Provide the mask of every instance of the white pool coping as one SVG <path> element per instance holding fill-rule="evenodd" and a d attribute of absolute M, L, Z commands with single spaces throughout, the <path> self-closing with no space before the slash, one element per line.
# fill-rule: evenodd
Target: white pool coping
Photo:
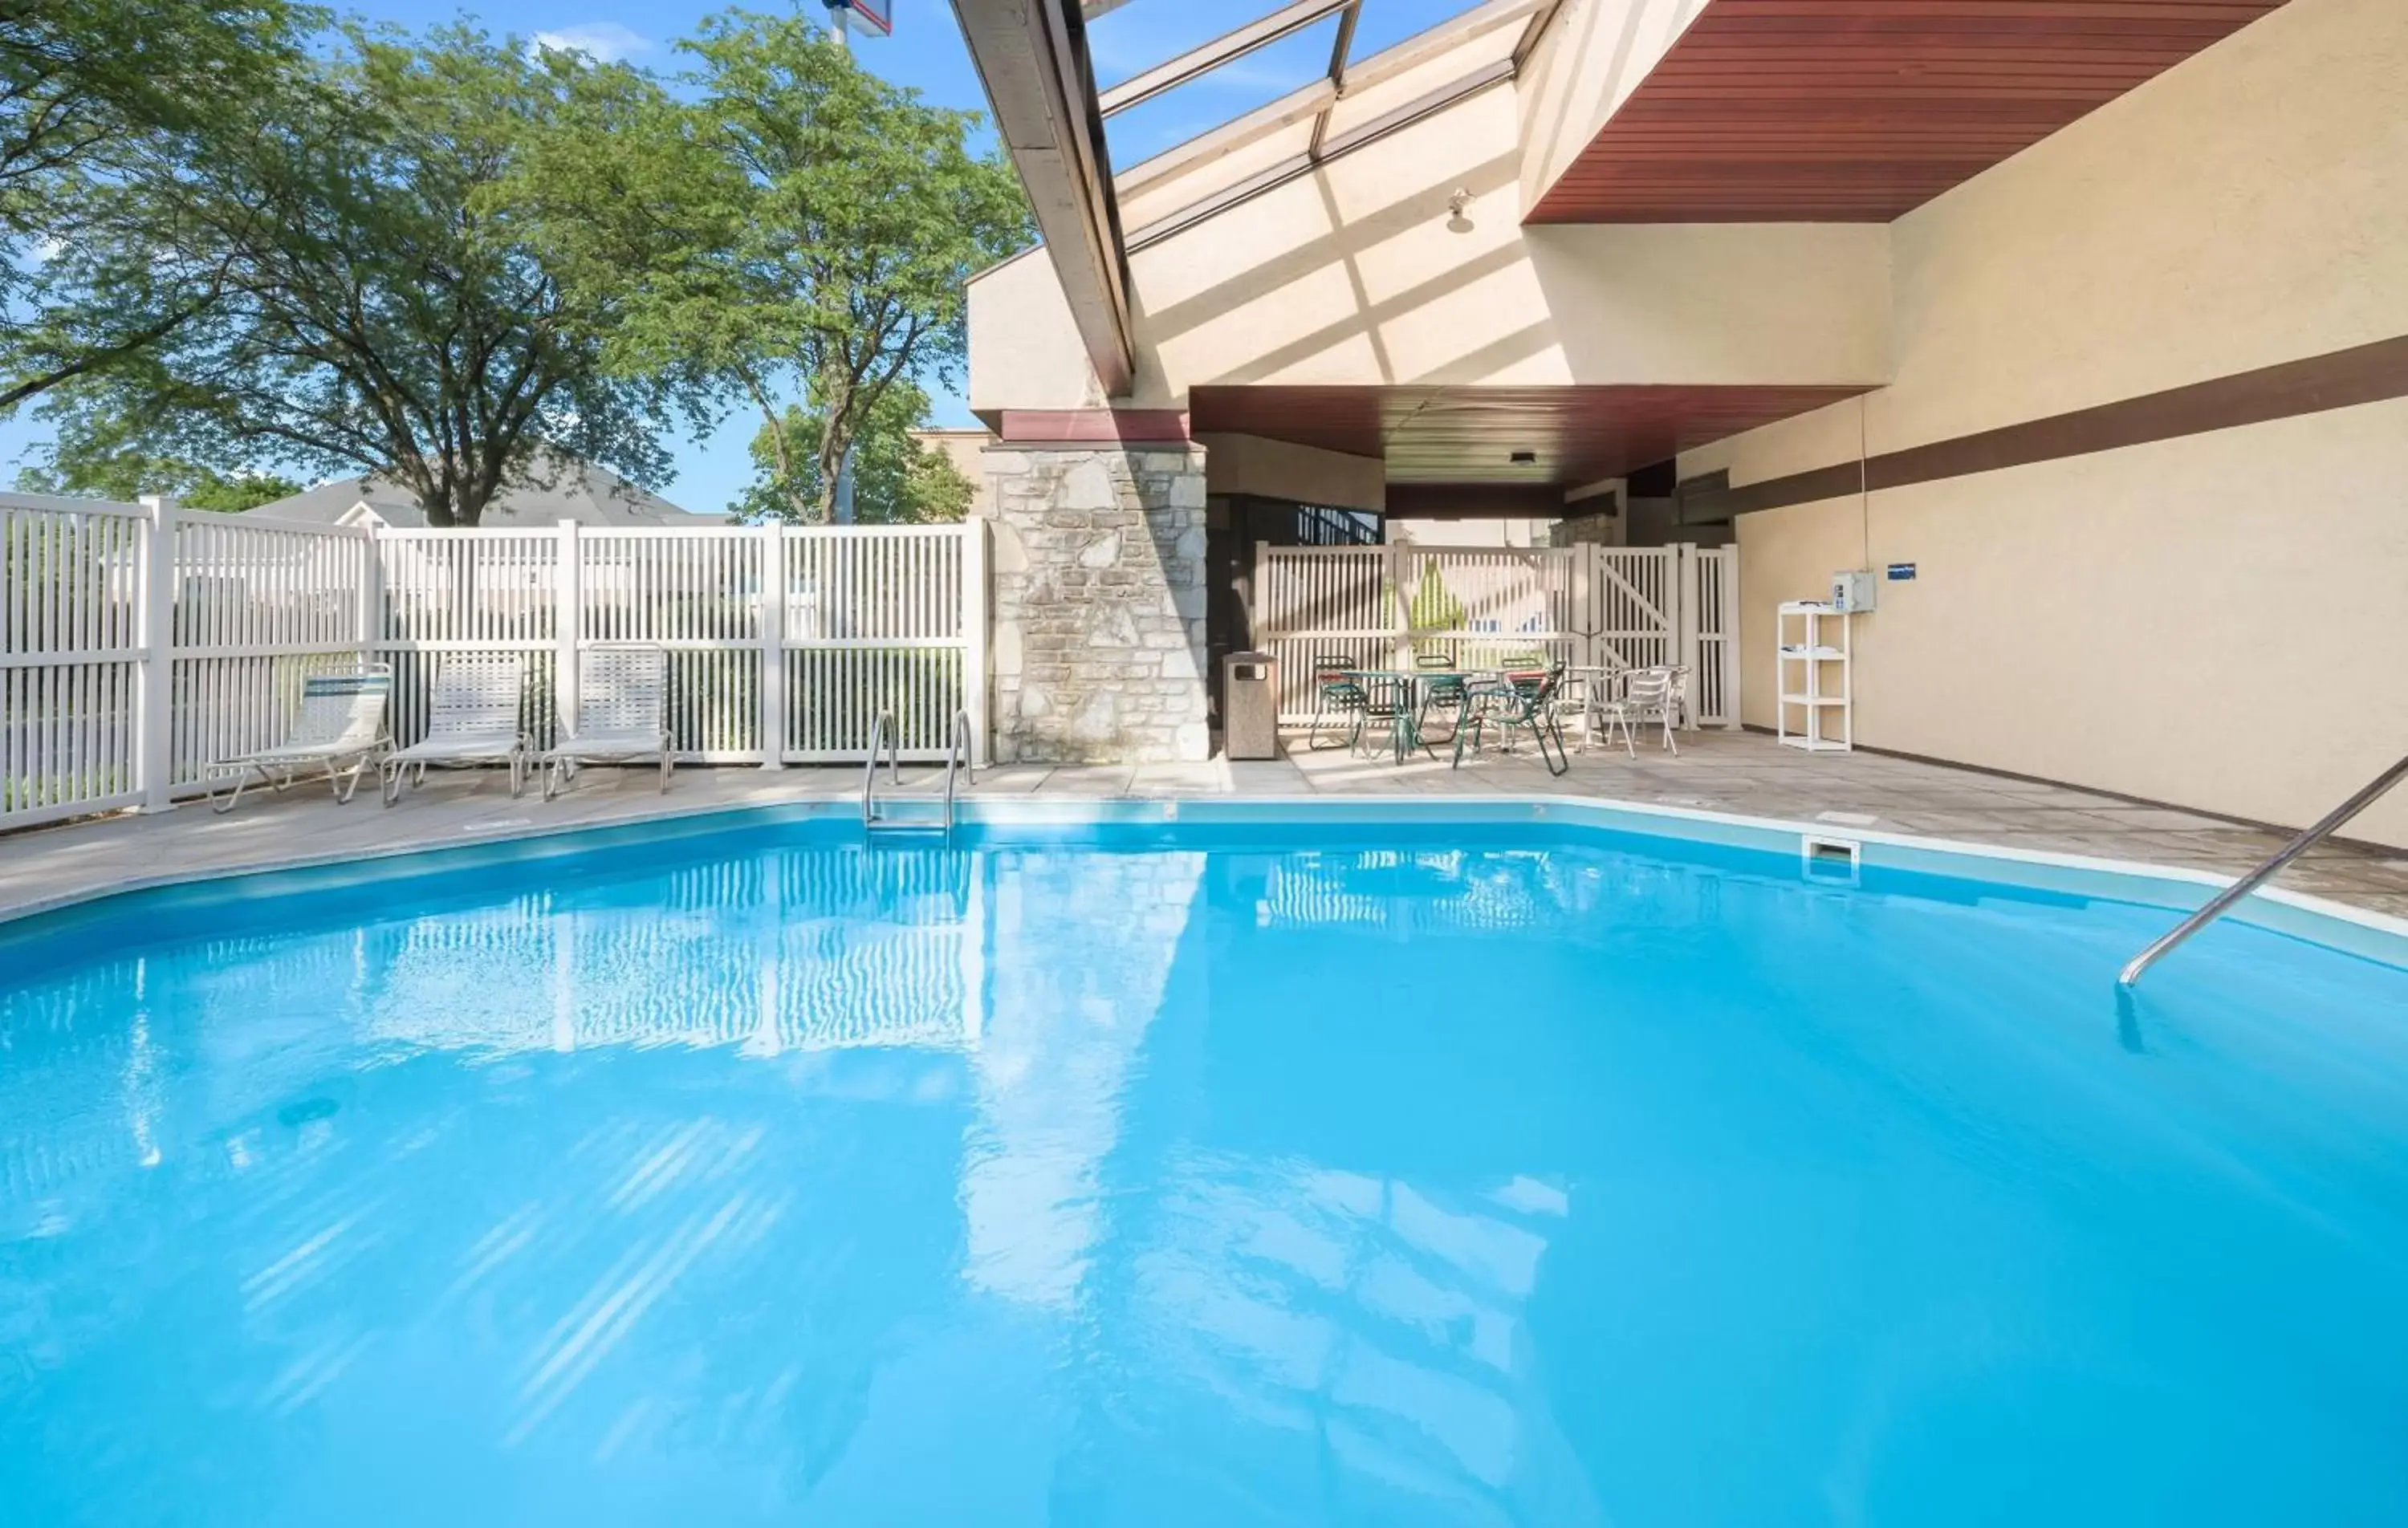
<path fill-rule="evenodd" d="M 1594 796 L 1492 794 L 1426 797 L 1301 795 L 1154 798 L 965 797 L 957 803 L 957 821 L 974 826 L 1076 828 L 1125 825 L 1293 825 L 1300 821 L 1363 826 L 1388 822 L 1473 826 L 1548 822 L 1801 857 L 1809 841 L 1854 846 L 1862 866 L 1990 881 L 2015 888 L 2187 910 L 2236 879 L 2217 872 Z M 477 850 L 521 850 L 487 859 L 551 858 L 619 844 L 699 835 L 744 824 L 858 819 L 858 802 L 838 796 L 761 804 L 674 806 L 605 822 L 480 824 L 453 841 L 281 855 L 237 864 L 124 878 L 0 910 L 0 930 L 79 907 L 100 912 L 108 902 L 136 893 L 221 883 L 234 899 L 283 893 L 277 882 L 295 872 L 358 866 L 365 881 L 402 873 L 412 859 L 450 860 Z M 2226 914 L 2227 918 L 2384 964 L 2408 968 L 2408 921 L 2313 894 L 2262 886 Z"/>

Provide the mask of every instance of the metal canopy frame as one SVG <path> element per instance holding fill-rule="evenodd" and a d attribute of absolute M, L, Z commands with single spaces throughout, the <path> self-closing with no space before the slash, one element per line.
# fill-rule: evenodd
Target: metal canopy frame
<path fill-rule="evenodd" d="M 1135 382 L 1126 256 L 1518 75 L 1559 10 L 1563 0 L 1493 0 L 1356 65 L 1351 56 L 1363 0 L 1290 0 L 1228 33 L 1140 72 L 1105 92 L 1096 88 L 1085 39 L 1085 22 L 1115 11 L 1130 0 L 953 0 L 953 7 L 995 112 L 998 131 L 1029 193 L 1037 221 L 1089 358 L 1109 396 L 1125 396 Z M 1334 16 L 1338 26 L 1326 76 L 1263 110 L 1213 130 L 1139 167 L 1148 184 L 1254 137 L 1312 118 L 1311 139 L 1304 152 L 1152 222 L 1133 238 L 1124 236 L 1103 121 Z M 1524 24 L 1511 55 L 1353 129 L 1331 135 L 1332 113 L 1350 90 L 1393 77 L 1441 50 L 1518 19 Z"/>
<path fill-rule="evenodd" d="M 1344 10 L 1350 17 L 1359 10 L 1361 0 L 1294 0 L 1208 42 L 1151 67 L 1105 91 L 1099 96 L 1100 110 L 1107 119 L 1211 73 Z"/>
<path fill-rule="evenodd" d="M 1089 360 L 1107 395 L 1125 395 L 1133 388 L 1135 370 L 1125 248 L 1081 9 L 1069 0 L 953 0 L 953 10 L 995 114 L 997 135 L 1014 162 Z"/>

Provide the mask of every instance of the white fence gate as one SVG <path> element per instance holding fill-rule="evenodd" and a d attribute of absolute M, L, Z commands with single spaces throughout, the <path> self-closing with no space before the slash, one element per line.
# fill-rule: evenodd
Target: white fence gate
<path fill-rule="evenodd" d="M 1313 671 L 1337 657 L 1368 667 L 1410 666 L 1418 654 L 1441 653 L 1469 667 L 1537 657 L 1576 664 L 1624 667 L 1684 664 L 1694 673 L 1693 722 L 1703 726 L 1737 726 L 1739 719 L 1738 576 L 1735 549 L 1572 547 L 1526 550 L 1399 547 L 1259 548 L 1254 581 L 1254 645 L 1278 658 L 1281 721 L 1297 725 L 1311 721 L 1315 707 Z"/>
<path fill-rule="evenodd" d="M 973 750 L 983 759 L 987 731 L 984 523 L 923 527 L 738 527 L 435 531 L 285 524 L 175 508 L 0 493 L 0 828 L 203 794 L 215 763 L 281 738 L 307 675 L 366 659 L 394 665 L 396 737 L 408 743 L 423 732 L 434 672 L 450 652 L 523 652 L 533 678 L 525 721 L 540 744 L 550 741 L 580 647 L 604 642 L 649 642 L 671 652 L 671 727 L 681 760 L 780 764 L 859 760 L 881 711 L 896 716 L 903 758 L 943 758 L 956 711 L 968 712 Z"/>

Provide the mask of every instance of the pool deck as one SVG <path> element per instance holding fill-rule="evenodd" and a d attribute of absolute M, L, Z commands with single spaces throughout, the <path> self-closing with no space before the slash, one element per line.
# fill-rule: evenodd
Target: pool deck
<path fill-rule="evenodd" d="M 2280 835 L 2217 819 L 2078 790 L 1875 754 L 1807 755 L 1750 733 L 1683 734 L 1679 757 L 1642 746 L 1634 761 L 1618 750 L 1575 754 L 1570 775 L 1552 778 L 1530 758 L 1484 756 L 1457 771 L 1426 758 L 1404 765 L 1301 748 L 1282 761 L 1134 765 L 998 765 L 980 772 L 968 790 L 977 796 L 1150 799 L 1205 796 L 1576 795 L 1869 830 L 2230 874 L 2241 873 L 2280 846 Z M 858 767 L 762 769 L 751 767 L 684 767 L 663 796 L 652 770 L 589 769 L 572 791 L 548 805 L 535 792 L 513 801 L 497 771 L 441 773 L 390 810 L 378 806 L 372 786 L 348 806 L 337 806 L 322 786 L 250 799 L 224 817 L 195 802 L 158 815 L 124 815 L 0 836 L 0 919 L 138 885 L 184 880 L 229 870 L 321 863 L 592 825 L 805 799 L 856 799 L 862 781 Z M 2408 855 L 2342 847 L 2324 847 L 2285 871 L 2280 886 L 2396 917 L 2408 917 Z M 906 786 L 928 787 L 937 772 L 906 768 Z"/>

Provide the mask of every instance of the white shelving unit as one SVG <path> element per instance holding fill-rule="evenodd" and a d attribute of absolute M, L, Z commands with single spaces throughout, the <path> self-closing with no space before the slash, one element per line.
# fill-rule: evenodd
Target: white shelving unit
<path fill-rule="evenodd" d="M 1853 695 L 1851 615 L 1830 605 L 1813 602 L 1786 602 L 1778 607 L 1778 742 L 1811 752 L 1846 752 L 1853 749 Z"/>

